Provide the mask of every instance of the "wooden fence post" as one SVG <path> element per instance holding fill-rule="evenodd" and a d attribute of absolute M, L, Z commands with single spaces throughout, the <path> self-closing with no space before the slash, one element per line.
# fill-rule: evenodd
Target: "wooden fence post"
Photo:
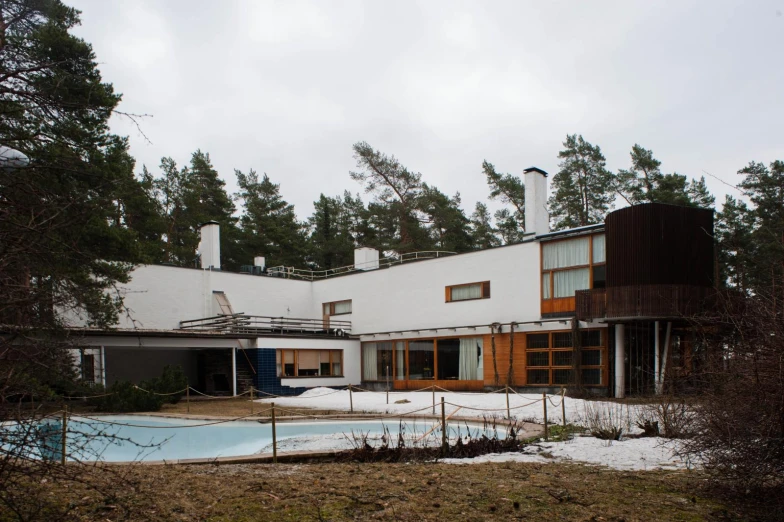
<path fill-rule="evenodd" d="M 253 385 L 251 385 L 250 390 L 250 410 L 251 416 L 254 412 L 254 390 Z"/>
<path fill-rule="evenodd" d="M 506 399 L 507 415 L 507 419 L 511 420 L 510 410 L 509 395 L 509 386 L 506 386 Z"/>
<path fill-rule="evenodd" d="M 189 384 L 186 388 L 186 399 L 187 413 L 190 413 L 190 403 L 189 399 L 190 393 L 189 395 L 190 388 Z"/>
<path fill-rule="evenodd" d="M 273 401 L 271 404 L 272 433 L 273 445 L 273 463 L 276 464 L 277 462 L 277 455 L 276 432 L 276 421 L 275 404 Z"/>
<path fill-rule="evenodd" d="M 548 440 L 549 436 L 548 435 L 548 430 L 547 407 L 547 398 L 546 393 L 543 393 L 542 396 L 543 405 L 544 419 L 544 434 L 545 440 Z"/>
<path fill-rule="evenodd" d="M 62 433 L 61 442 L 62 446 L 61 451 L 61 464 L 64 465 L 66 464 L 67 454 L 67 434 L 68 412 L 68 408 L 67 403 L 64 407 L 62 417 Z"/>
<path fill-rule="evenodd" d="M 445 412 L 445 406 L 444 397 L 441 397 L 441 412 L 442 434 L 442 451 L 445 455 L 448 449 L 447 428 Z"/>
<path fill-rule="evenodd" d="M 563 388 L 562 391 L 562 399 L 561 403 L 562 411 L 562 423 L 564 430 L 566 429 L 567 421 L 566 422 L 565 407 L 565 388 Z"/>
<path fill-rule="evenodd" d="M 350 384 L 349 383 L 350 402 L 350 411 L 353 415 L 354 410 L 353 405 L 353 396 L 352 385 Z"/>
<path fill-rule="evenodd" d="M 436 402 L 435 399 L 435 385 L 433 385 L 431 386 L 432 396 L 432 413 L 434 416 L 436 412 L 435 407 Z"/>

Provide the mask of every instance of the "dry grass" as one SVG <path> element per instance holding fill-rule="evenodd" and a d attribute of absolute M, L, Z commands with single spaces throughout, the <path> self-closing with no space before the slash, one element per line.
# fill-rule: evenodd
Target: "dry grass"
<path fill-rule="evenodd" d="M 467 466 L 442 464 L 355 464 L 319 463 L 291 465 L 279 464 L 176 466 L 112 466 L 91 474 L 90 482 L 99 486 L 100 493 L 85 485 L 39 484 L 45 494 L 55 496 L 72 507 L 71 517 L 76 520 L 180 521 L 187 520 L 229 521 L 414 520 L 577 520 L 583 521 L 682 520 L 749 520 L 755 518 L 742 509 L 728 507 L 720 500 L 706 495 L 701 474 L 681 472 L 621 472 L 586 466 L 562 464 L 480 464 Z"/>

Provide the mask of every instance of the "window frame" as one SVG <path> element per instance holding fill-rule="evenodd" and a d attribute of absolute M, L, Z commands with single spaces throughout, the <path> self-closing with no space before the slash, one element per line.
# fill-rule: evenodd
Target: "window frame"
<path fill-rule="evenodd" d="M 588 250 L 588 264 L 584 264 L 558 268 L 544 269 L 544 250 L 546 245 L 566 241 L 575 240 L 586 236 L 566 237 L 540 243 L 540 291 L 541 313 L 559 315 L 575 312 L 575 296 L 555 297 L 556 292 L 555 285 L 555 272 L 560 272 L 587 268 L 589 289 L 594 289 L 594 267 L 606 266 L 606 249 L 605 253 L 605 261 L 594 263 L 594 237 L 605 234 L 605 250 L 606 248 L 606 231 L 597 232 L 586 234 L 589 239 Z M 549 286 L 549 297 L 545 297 L 545 289 L 544 280 L 548 276 Z"/>
<path fill-rule="evenodd" d="M 284 349 L 280 348 L 276 350 L 276 376 L 281 379 L 330 378 L 345 378 L 344 349 L 304 349 L 288 348 Z M 329 367 L 331 373 L 336 362 L 340 363 L 341 375 L 299 375 L 299 351 L 316 352 L 329 352 Z M 288 362 L 285 354 L 293 352 L 293 363 L 294 375 L 285 375 L 285 367 Z M 326 363 L 319 358 L 318 371 L 321 372 L 321 365 Z M 336 352 L 339 357 L 334 357 Z"/>
<path fill-rule="evenodd" d="M 323 315 L 332 317 L 333 316 L 348 315 L 353 313 L 353 304 L 352 299 L 346 299 L 342 300 L 322 303 L 322 311 Z M 335 310 L 337 304 L 341 304 L 343 303 L 350 303 L 351 311 L 345 312 L 336 313 Z M 328 306 L 329 308 L 329 313 L 325 312 L 325 308 Z"/>
<path fill-rule="evenodd" d="M 575 355 L 574 350 L 574 341 L 572 337 L 571 347 L 555 346 L 554 340 L 556 335 L 565 333 L 574 334 L 568 330 L 537 332 L 525 332 L 525 372 L 527 386 L 566 386 L 570 383 L 556 383 L 554 377 L 555 371 L 562 370 L 574 370 Z M 600 338 L 599 346 L 581 347 L 581 353 L 587 350 L 600 352 L 600 365 L 583 365 L 581 360 L 580 370 L 600 370 L 600 382 L 596 384 L 582 384 L 583 386 L 596 387 L 602 387 L 607 386 L 608 375 L 607 354 L 607 330 L 601 329 L 592 329 L 580 330 L 582 336 L 584 332 L 599 332 Z M 528 348 L 528 336 L 548 334 L 548 347 Z M 529 383 L 529 371 L 548 371 L 548 383 Z M 547 353 L 548 364 L 532 366 L 528 364 L 529 360 L 529 354 L 540 354 Z M 572 354 L 570 365 L 555 365 L 555 353 L 563 353 L 568 352 Z"/>
<path fill-rule="evenodd" d="M 427 381 L 432 383 L 439 382 L 438 375 L 439 364 L 438 359 L 438 341 L 442 340 L 467 338 L 474 339 L 481 339 L 483 343 L 481 350 L 477 379 L 448 379 L 449 382 L 475 382 L 484 381 L 484 355 L 488 349 L 484 344 L 485 335 L 452 335 L 448 336 L 413 338 L 362 342 L 360 347 L 361 359 L 361 381 L 366 382 L 386 382 L 385 377 L 378 376 L 376 380 L 367 380 L 365 374 L 365 345 L 380 342 L 393 342 L 390 383 L 407 381 L 422 382 Z M 411 379 L 409 342 L 433 341 L 433 367 L 431 371 L 432 377 L 419 379 Z M 402 350 L 405 374 L 401 377 L 398 373 L 398 350 Z"/>
<path fill-rule="evenodd" d="M 474 301 L 484 299 L 489 299 L 491 296 L 490 282 L 488 279 L 487 281 L 483 281 L 453 285 L 449 285 L 445 287 L 445 302 L 448 303 L 457 302 Z M 472 286 L 481 284 L 481 296 L 475 298 L 453 299 L 453 295 L 452 290 L 456 288 L 462 288 Z"/>

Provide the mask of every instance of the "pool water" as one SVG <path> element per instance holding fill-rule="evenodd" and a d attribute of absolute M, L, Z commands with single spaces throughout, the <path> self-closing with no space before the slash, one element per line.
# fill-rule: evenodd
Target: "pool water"
<path fill-rule="evenodd" d="M 68 423 L 68 452 L 76 458 L 85 461 L 100 460 L 110 462 L 197 459 L 251 455 L 264 451 L 271 452 L 272 439 L 271 424 L 254 421 L 233 421 L 216 424 L 212 421 L 135 415 L 119 415 L 85 418 L 74 415 Z M 397 418 L 385 421 L 373 420 L 350 420 L 315 422 L 278 422 L 276 429 L 278 443 L 300 437 L 313 439 L 321 436 L 334 439 L 346 435 L 341 447 L 346 447 L 345 440 L 353 438 L 352 434 L 366 434 L 373 445 L 379 445 L 385 429 L 392 439 L 391 446 L 396 443 L 401 424 Z M 42 426 L 39 446 L 43 455 L 56 459 L 61 451 L 60 424 L 50 421 Z M 407 419 L 402 426 L 407 441 L 417 440 L 429 432 L 425 440 L 441 440 L 440 426 L 431 431 L 436 422 Z M 495 432 L 478 425 L 455 424 L 447 426 L 450 438 L 469 434 L 474 437 L 484 434 L 491 438 Z M 498 429 L 498 436 L 504 437 L 504 429 Z"/>

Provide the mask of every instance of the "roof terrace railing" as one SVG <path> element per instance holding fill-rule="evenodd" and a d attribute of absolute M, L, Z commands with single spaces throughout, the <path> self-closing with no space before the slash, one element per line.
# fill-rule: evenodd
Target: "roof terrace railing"
<path fill-rule="evenodd" d="M 715 292 L 712 288 L 689 285 L 638 285 L 576 291 L 576 315 L 579 320 L 590 321 L 596 319 L 668 318 L 683 318 L 692 317 L 712 308 Z"/>
<path fill-rule="evenodd" d="M 180 321 L 180 330 L 215 332 L 243 335 L 261 335 L 266 334 L 289 335 L 312 335 L 345 337 L 351 334 L 351 322 L 345 320 L 296 318 L 247 315 L 240 313 L 228 315 L 223 315 L 184 321 Z"/>
<path fill-rule="evenodd" d="M 284 266 L 278 266 L 267 268 L 267 276 L 289 278 L 296 278 L 313 281 L 349 273 L 367 271 L 367 269 L 358 268 L 354 265 L 346 266 L 324 270 L 310 270 Z M 456 254 L 455 252 L 441 251 L 419 251 L 387 257 L 380 259 L 378 268 L 387 268 L 399 264 L 416 261 L 450 256 Z"/>

